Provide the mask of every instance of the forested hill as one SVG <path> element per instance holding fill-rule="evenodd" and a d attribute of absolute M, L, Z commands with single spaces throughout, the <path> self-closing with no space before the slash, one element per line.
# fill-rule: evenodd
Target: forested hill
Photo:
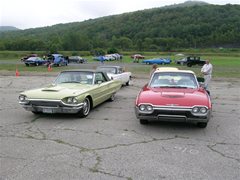
<path fill-rule="evenodd" d="M 55 25 L 50 27 L 38 28 L 12 32 L 0 32 L 0 50 L 91 50 L 97 48 L 101 48 L 106 49 L 112 47 L 122 50 L 169 50 L 177 48 L 181 48 L 218 47 L 240 47 L 240 5 L 208 5 L 168 8 L 156 8 L 110 16 L 73 23 Z"/>
<path fill-rule="evenodd" d="M 0 32 L 8 31 L 12 31 L 21 30 L 17 28 L 12 26 L 0 26 Z"/>

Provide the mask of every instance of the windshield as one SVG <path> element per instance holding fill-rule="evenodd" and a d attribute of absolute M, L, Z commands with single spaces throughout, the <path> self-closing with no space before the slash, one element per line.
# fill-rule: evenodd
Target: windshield
<path fill-rule="evenodd" d="M 153 76 L 150 83 L 150 87 L 161 87 L 178 88 L 197 88 L 197 84 L 196 79 L 194 75 L 190 73 L 178 72 L 158 72 L 153 75 Z"/>
<path fill-rule="evenodd" d="M 65 83 L 72 83 L 89 84 L 93 84 L 93 73 L 91 72 L 72 71 L 68 71 L 70 72 L 61 72 L 57 78 L 54 83 L 56 84 Z"/>
<path fill-rule="evenodd" d="M 114 67 L 98 67 L 97 69 L 107 73 L 116 74 L 116 68 Z"/>

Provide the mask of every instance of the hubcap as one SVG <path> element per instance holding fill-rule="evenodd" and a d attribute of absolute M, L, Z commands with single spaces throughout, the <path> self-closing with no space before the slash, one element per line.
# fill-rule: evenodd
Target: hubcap
<path fill-rule="evenodd" d="M 83 105 L 83 114 L 86 115 L 89 113 L 90 108 L 90 104 L 88 99 L 85 99 Z"/>

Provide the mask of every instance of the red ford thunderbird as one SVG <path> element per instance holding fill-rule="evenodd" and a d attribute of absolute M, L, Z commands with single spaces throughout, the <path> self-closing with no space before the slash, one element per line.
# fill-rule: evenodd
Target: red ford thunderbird
<path fill-rule="evenodd" d="M 205 89 L 201 87 L 199 82 L 198 82 L 194 72 L 187 70 L 179 70 L 176 68 L 158 68 L 153 74 L 148 84 L 144 86 L 138 95 L 136 101 L 135 113 L 141 124 L 145 124 L 152 120 L 166 121 L 187 122 L 195 123 L 198 127 L 202 128 L 206 127 L 211 115 L 212 104 L 209 95 Z"/>

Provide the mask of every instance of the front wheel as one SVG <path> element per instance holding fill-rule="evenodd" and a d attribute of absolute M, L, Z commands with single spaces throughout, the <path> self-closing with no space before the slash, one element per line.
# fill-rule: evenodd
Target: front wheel
<path fill-rule="evenodd" d="M 84 117 L 88 116 L 89 113 L 91 108 L 90 103 L 90 102 L 89 98 L 86 98 L 83 102 L 83 107 L 81 111 L 80 110 L 79 114 L 80 117 Z"/>

